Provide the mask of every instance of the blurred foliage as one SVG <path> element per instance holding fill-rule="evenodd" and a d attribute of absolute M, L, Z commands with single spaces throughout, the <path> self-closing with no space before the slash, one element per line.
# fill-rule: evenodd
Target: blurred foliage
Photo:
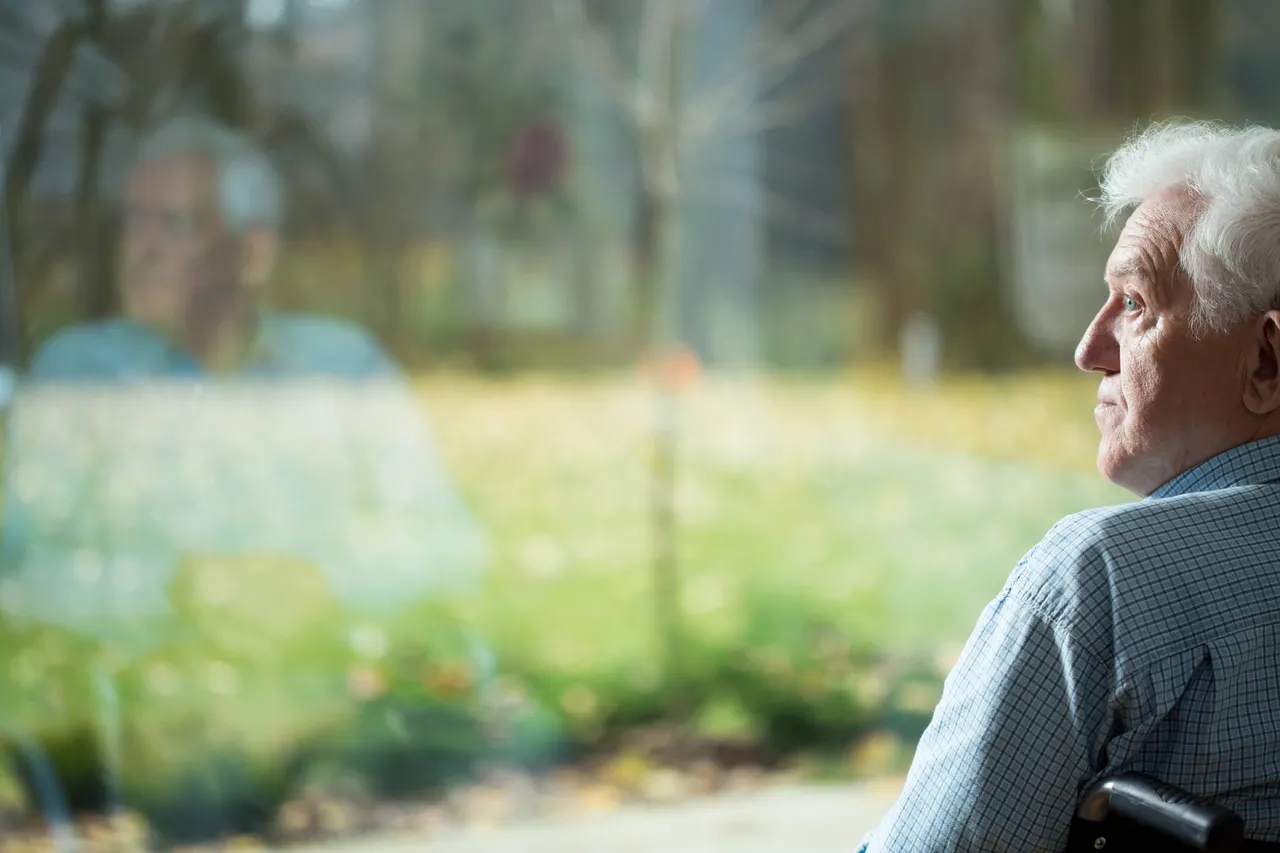
<path fill-rule="evenodd" d="M 176 568 L 169 594 L 178 620 L 201 639 L 203 647 L 233 662 L 246 662 L 258 666 L 294 666 L 331 659 L 340 610 L 326 578 L 318 568 L 306 561 L 284 555 L 255 554 L 239 556 L 191 556 Z"/>
<path fill-rule="evenodd" d="M 505 26 L 493 27 L 495 7 L 491 0 L 448 0 L 431 4 L 429 13 L 422 15 L 423 41 L 416 77 L 411 89 L 418 111 L 440 118 L 439 132 L 451 138 L 449 149 L 457 158 L 455 179 L 460 181 L 466 203 L 476 206 L 481 216 L 494 216 L 510 233 L 527 224 L 535 199 L 559 208 L 569 203 L 559 192 L 569 163 L 568 139 L 558 117 L 563 111 L 563 93 L 558 80 L 564 56 L 563 34 L 556 30 L 544 9 L 503 4 L 498 14 L 508 19 Z M 404 24 L 391 12 L 392 27 Z M 406 140 L 420 146 L 420 140 Z"/>
<path fill-rule="evenodd" d="M 484 370 L 550 366 L 596 367 L 633 357 L 640 343 L 601 341 L 631 326 L 650 283 L 634 262 L 643 255 L 643 191 L 625 174 L 604 175 L 588 166 L 607 147 L 611 164 L 627 164 L 631 154 L 604 84 L 590 95 L 574 81 L 593 45 L 574 40 L 548 10 L 488 0 L 354 4 L 328 24 L 303 24 L 299 6 L 281 18 L 281 31 L 254 31 L 230 3 L 131 3 L 128 13 L 101 5 L 94 24 L 74 37 L 95 42 L 121 72 L 125 92 L 98 119 L 136 126 L 181 104 L 204 106 L 261 139 L 283 166 L 294 198 L 290 239 L 347 244 L 355 263 L 336 267 L 326 251 L 288 303 L 350 316 L 370 326 L 413 365 L 425 365 L 441 348 Z M 840 98 L 810 110 L 797 108 L 785 134 L 760 134 L 758 152 L 769 168 L 733 179 L 772 198 L 758 220 L 768 304 L 741 307 L 764 341 L 765 365 L 846 364 L 871 350 L 892 355 L 906 319 L 924 310 L 944 328 L 944 362 L 959 369 L 1003 369 L 1037 363 L 1041 355 L 1022 338 L 1007 306 L 1021 274 L 1002 262 L 1011 250 L 1008 140 L 1027 121 L 1071 135 L 1083 129 L 1117 137 L 1138 118 L 1231 112 L 1239 82 L 1225 73 L 1247 45 L 1227 40 L 1229 22 L 1253 14 L 1244 3 L 1173 0 L 974 3 L 959 15 L 951 3 L 869 3 L 865 28 L 837 45 L 855 68 Z M 25 347 L 72 318 L 106 314 L 113 300 L 109 271 L 116 216 L 109 203 L 82 194 L 77 212 L 46 198 L 13 218 L 41 241 L 15 242 Z M 847 150 L 828 146 L 811 171 L 841 182 L 852 171 L 851 193 L 832 214 L 837 249 L 841 296 L 803 320 L 822 340 L 778 329 L 775 316 L 804 314 L 816 293 L 787 286 L 795 271 L 778 269 L 803 243 L 780 226 L 818 198 L 786 199 L 788 188 L 768 185 L 812 144 L 805 139 L 837 123 L 848 130 Z M 633 302 L 606 326 L 587 331 L 589 311 L 566 310 L 559 326 L 531 334 L 498 303 L 511 301 L 493 260 L 531 243 L 546 246 L 585 241 L 610 243 L 611 259 L 566 261 L 554 274 L 565 306 L 609 300 L 602 283 L 619 273 L 633 282 Z M 464 258 L 439 285 L 453 302 L 427 300 L 408 265 L 424 243 L 447 245 Z M 636 3 L 590 3 L 622 43 L 635 35 Z M 364 141 L 350 148 L 314 107 L 328 90 L 334 126 L 351 121 Z M 874 347 L 838 338 L 829 324 L 846 312 Z M 22 132 L 28 162 L 54 141 L 33 126 Z M 798 78 L 817 91 L 831 84 L 812 56 Z M 617 222 L 596 222 L 608 195 L 617 195 Z M 108 168 L 108 162 L 85 145 L 80 167 Z M 698 56 L 690 64 L 714 66 L 725 58 Z M 690 290 L 716 292 L 711 282 L 689 282 Z M 335 32 L 345 26 L 354 34 L 337 46 Z M 704 234 L 685 235 L 695 247 Z"/>
<path fill-rule="evenodd" d="M 537 769 L 601 748 L 681 707 L 676 723 L 702 741 L 751 744 L 760 761 L 859 742 L 857 766 L 902 755 L 867 737 L 877 731 L 910 744 L 924 727 L 959 644 L 1018 558 L 1054 521 L 1072 510 L 1126 498 L 1092 472 L 1091 378 L 1052 372 L 993 379 L 960 375 L 912 392 L 889 373 L 862 372 L 842 378 L 706 382 L 688 398 L 678 545 L 687 568 L 685 684 L 662 683 L 653 652 L 644 479 L 650 397 L 634 381 L 530 378 L 494 382 L 447 375 L 420 382 L 421 394 L 466 499 L 487 528 L 496 551 L 486 588 L 457 599 L 418 602 L 383 620 L 336 611 L 306 568 L 281 559 L 190 560 L 172 582 L 181 616 L 155 630 L 170 638 L 134 660 L 93 641 L 50 629 L 4 629 L 4 732 L 36 731 L 61 774 L 90 804 L 103 796 L 92 756 L 102 744 L 101 700 L 90 691 L 89 663 L 112 668 L 121 694 L 124 793 L 161 832 L 197 831 L 192 808 L 248 828 L 262 825 L 287 794 L 309 780 L 349 775 L 370 795 L 404 797 L 438 793 L 493 763 Z"/>

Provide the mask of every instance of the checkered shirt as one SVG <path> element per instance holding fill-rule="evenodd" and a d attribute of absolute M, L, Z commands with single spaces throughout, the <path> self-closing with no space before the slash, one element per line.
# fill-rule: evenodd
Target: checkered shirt
<path fill-rule="evenodd" d="M 1280 441 L 1278 436 L 1234 448 L 1184 473 L 1141 502 L 1080 512 L 1062 520 L 1018 563 L 1001 592 L 982 612 L 918 746 L 903 793 L 878 826 L 863 841 L 859 853 L 941 853 L 945 851 L 1052 853 L 1063 850 L 1078 796 L 1097 777 L 1124 770 L 1140 771 L 1221 802 L 1244 816 L 1249 837 L 1280 841 Z"/>

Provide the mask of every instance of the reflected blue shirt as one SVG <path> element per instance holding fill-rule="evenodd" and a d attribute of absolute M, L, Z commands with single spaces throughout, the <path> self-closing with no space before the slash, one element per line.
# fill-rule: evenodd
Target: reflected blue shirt
<path fill-rule="evenodd" d="M 1280 437 L 1236 447 L 1184 473 L 1141 502 L 1077 513 L 1062 520 L 1019 562 L 999 595 L 986 607 L 944 687 L 943 695 L 920 742 L 900 798 L 859 848 L 867 853 L 941 853 L 945 851 L 1052 853 L 1063 850 L 1079 795 L 1097 777 L 1125 770 L 1141 771 L 1222 803 L 1243 815 L 1248 837 L 1280 841 L 1280 643 Z"/>
<path fill-rule="evenodd" d="M 146 328 L 125 320 L 109 320 L 65 329 L 53 336 L 37 353 L 28 372 L 29 380 L 123 380 L 147 378 L 197 378 L 207 376 L 207 371 L 189 355 Z M 397 369 L 371 336 L 351 324 L 319 316 L 263 313 L 255 346 L 236 376 L 293 378 L 311 376 L 358 378 L 396 375 Z"/>

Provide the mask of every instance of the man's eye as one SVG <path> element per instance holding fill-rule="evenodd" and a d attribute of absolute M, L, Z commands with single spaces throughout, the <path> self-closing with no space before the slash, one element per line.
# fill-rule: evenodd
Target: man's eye
<path fill-rule="evenodd" d="M 1140 307 L 1138 302 L 1130 296 L 1126 295 L 1123 298 L 1124 311 L 1129 312 L 1137 311 Z"/>

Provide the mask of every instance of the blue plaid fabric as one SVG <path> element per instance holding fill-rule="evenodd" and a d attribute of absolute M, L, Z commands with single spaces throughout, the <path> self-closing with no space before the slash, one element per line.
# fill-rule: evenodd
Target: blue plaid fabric
<path fill-rule="evenodd" d="M 1177 477 L 1144 501 L 1078 513 L 1061 520 L 1017 565 L 999 596 L 986 607 L 947 682 L 931 723 L 921 739 L 901 797 L 859 848 L 866 853 L 940 853 L 944 851 L 1055 853 L 1065 848 L 1071 816 L 1083 789 L 1099 776 L 1131 768 L 1224 803 L 1244 816 L 1249 837 L 1280 841 L 1280 438 L 1272 437 L 1230 450 Z"/>

